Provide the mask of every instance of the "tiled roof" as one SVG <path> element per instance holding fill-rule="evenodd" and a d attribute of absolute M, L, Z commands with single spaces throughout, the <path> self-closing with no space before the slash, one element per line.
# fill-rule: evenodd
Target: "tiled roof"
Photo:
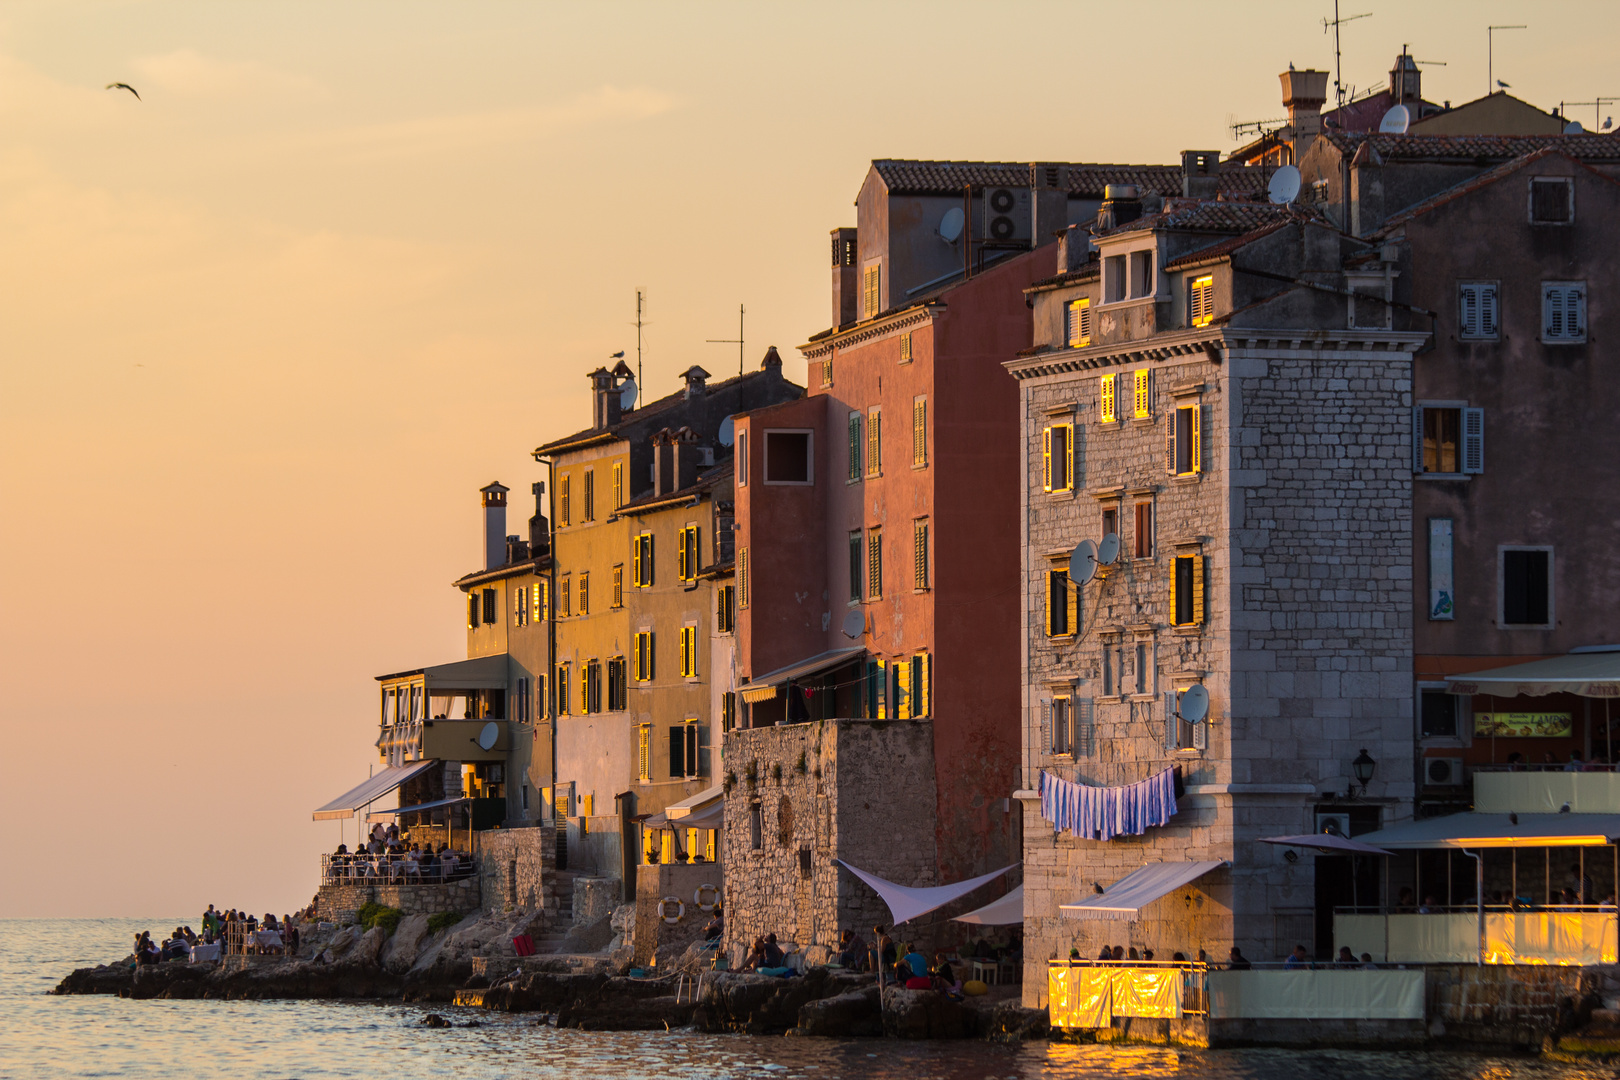
<path fill-rule="evenodd" d="M 1594 170 L 1565 150 L 1561 144 L 1546 147 L 1510 160 L 1440 192 L 1405 209 L 1388 219 L 1378 231 L 1378 235 L 1387 235 L 1414 218 L 1437 208 L 1463 196 L 1491 185 L 1535 162 L 1550 157 L 1562 157 L 1590 171 L 1596 176 L 1615 184 L 1614 179 Z"/>
<path fill-rule="evenodd" d="M 1245 246 L 1289 224 L 1296 219 L 1289 217 L 1280 217 L 1276 220 L 1253 230 L 1182 255 L 1168 262 L 1163 269 L 1168 271 L 1225 258 Z"/>
<path fill-rule="evenodd" d="M 1586 161 L 1620 161 L 1620 134 L 1542 135 L 1525 136 L 1467 135 L 1376 134 L 1365 136 L 1330 133 L 1323 137 L 1345 154 L 1353 155 L 1364 141 L 1370 141 L 1374 150 L 1386 160 L 1425 160 L 1482 163 L 1519 157 L 1546 148 L 1556 148 L 1576 159 Z"/>
<path fill-rule="evenodd" d="M 1096 252 L 1092 252 L 1088 263 L 1080 268 L 1037 281 L 1026 288 L 1025 292 L 1036 291 L 1059 286 L 1094 280 L 1100 276 L 1100 263 Z"/>
<path fill-rule="evenodd" d="M 1030 163 L 898 160 L 886 159 L 872 162 L 891 194 L 960 195 L 965 184 L 977 187 L 1030 187 Z M 1052 163 L 1066 169 L 1069 196 L 1102 199 L 1106 185 L 1135 185 L 1145 194 L 1150 192 L 1165 196 L 1180 195 L 1183 186 L 1181 165 L 1073 164 Z M 1266 180 L 1262 170 L 1233 165 L 1219 169 L 1220 191 L 1229 195 L 1263 190 Z"/>
<path fill-rule="evenodd" d="M 616 436 L 619 432 L 660 413 L 673 408 L 686 400 L 684 387 L 674 393 L 623 414 L 620 422 L 605 429 L 590 428 L 584 429 L 569 436 L 546 443 L 534 450 L 533 454 L 540 455 L 581 444 L 587 444 Z M 764 376 L 765 370 L 757 370 L 745 374 L 707 385 L 707 392 L 711 394 L 719 389 Z"/>
<path fill-rule="evenodd" d="M 1165 209 L 1158 213 L 1144 216 L 1102 235 L 1113 235 L 1150 229 L 1163 229 L 1192 232 L 1246 233 L 1275 224 L 1298 220 L 1312 220 L 1316 215 L 1297 205 L 1278 205 L 1265 202 L 1250 202 L 1178 199 L 1167 202 Z"/>
<path fill-rule="evenodd" d="M 621 506 L 616 512 L 634 515 L 655 509 L 667 504 L 684 501 L 708 491 L 722 482 L 731 479 L 734 462 L 726 461 L 700 476 L 695 482 L 685 488 L 659 495 L 650 493 Z"/>

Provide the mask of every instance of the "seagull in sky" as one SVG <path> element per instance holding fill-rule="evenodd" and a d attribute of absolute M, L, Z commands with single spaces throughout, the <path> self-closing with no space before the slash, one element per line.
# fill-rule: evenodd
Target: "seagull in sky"
<path fill-rule="evenodd" d="M 1497 78 L 1496 82 L 1496 86 L 1504 90 L 1512 87 L 1505 82 Z"/>
<path fill-rule="evenodd" d="M 1611 130 L 1613 123 L 1613 117 L 1606 117 L 1602 125 L 1602 130 Z"/>
<path fill-rule="evenodd" d="M 611 353 L 609 358 L 618 359 L 622 359 L 625 355 L 625 350 L 621 350 L 617 352 L 612 354 Z"/>
<path fill-rule="evenodd" d="M 139 95 L 135 88 L 124 82 L 115 82 L 106 86 L 105 89 L 121 89 L 129 91 L 137 100 L 141 100 Z"/>

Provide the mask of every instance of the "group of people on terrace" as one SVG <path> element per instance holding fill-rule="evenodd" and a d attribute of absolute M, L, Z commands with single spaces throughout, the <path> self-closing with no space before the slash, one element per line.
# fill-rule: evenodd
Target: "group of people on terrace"
<path fill-rule="evenodd" d="M 473 869 L 472 859 L 442 843 L 436 851 L 432 844 L 407 843 L 396 824 L 385 826 L 378 822 L 373 827 L 368 840 L 360 844 L 351 852 L 345 844 L 340 844 L 328 859 L 326 877 L 329 882 L 354 878 L 387 878 L 422 883 L 446 882 L 470 876 Z"/>
<path fill-rule="evenodd" d="M 1486 890 L 1484 907 L 1526 912 L 1531 911 L 1562 911 L 1577 912 L 1595 907 L 1601 911 L 1616 911 L 1616 894 L 1611 890 L 1600 903 L 1594 904 L 1591 898 L 1596 893 L 1590 879 L 1582 879 L 1573 886 L 1549 891 L 1547 902 L 1539 903 L 1528 896 L 1516 896 L 1509 890 Z M 1426 894 L 1421 904 L 1416 902 L 1415 894 L 1410 887 L 1402 887 L 1393 911 L 1397 914 L 1441 914 L 1449 910 L 1462 911 L 1474 910 L 1475 905 L 1472 897 L 1451 906 L 1443 904 L 1432 894 Z"/>
<path fill-rule="evenodd" d="M 132 966 L 143 966 L 175 961 L 214 960 L 223 952 L 234 954 L 281 955 L 295 953 L 299 945 L 299 918 L 285 914 L 278 920 L 273 913 L 266 913 L 262 921 L 249 913 L 235 909 L 219 910 L 211 903 L 201 917 L 202 931 L 199 935 L 189 925 L 179 926 L 159 944 L 154 944 L 150 930 L 135 934 Z"/>

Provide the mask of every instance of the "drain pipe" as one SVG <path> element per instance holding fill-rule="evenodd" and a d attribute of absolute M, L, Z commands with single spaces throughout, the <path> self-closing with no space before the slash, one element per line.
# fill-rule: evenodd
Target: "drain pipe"
<path fill-rule="evenodd" d="M 1478 943 L 1476 965 L 1483 966 L 1485 950 L 1485 919 L 1483 907 L 1483 862 L 1482 853 L 1477 854 L 1463 849 L 1463 853 L 1476 861 L 1476 901 L 1477 939 Z"/>

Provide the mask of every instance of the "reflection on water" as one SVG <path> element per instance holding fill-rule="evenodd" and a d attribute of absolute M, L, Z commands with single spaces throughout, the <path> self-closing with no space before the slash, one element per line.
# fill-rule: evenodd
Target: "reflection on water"
<path fill-rule="evenodd" d="M 623 1076 L 661 1080 L 732 1080 L 738 1078 L 1005 1080 L 1186 1077 L 1208 1080 L 1477 1080 L 1613 1078 L 1613 1067 L 1559 1065 L 1528 1057 L 1489 1057 L 1465 1054 L 1258 1050 L 1207 1051 L 1037 1043 L 1019 1047 L 975 1044 L 709 1036 L 687 1032 L 597 1033 L 558 1031 L 527 1017 L 434 1007 L 457 1023 L 476 1022 L 481 1026 L 426 1030 L 417 1024 L 427 1008 L 369 1003 L 293 1002 L 131 1001 L 107 997 L 50 997 L 43 994 L 70 969 L 122 955 L 136 930 L 170 928 L 181 920 L 0 920 L 0 1077 L 262 1078 L 409 1077 L 439 1074 L 471 1079 L 518 1076 L 578 1080 Z"/>

